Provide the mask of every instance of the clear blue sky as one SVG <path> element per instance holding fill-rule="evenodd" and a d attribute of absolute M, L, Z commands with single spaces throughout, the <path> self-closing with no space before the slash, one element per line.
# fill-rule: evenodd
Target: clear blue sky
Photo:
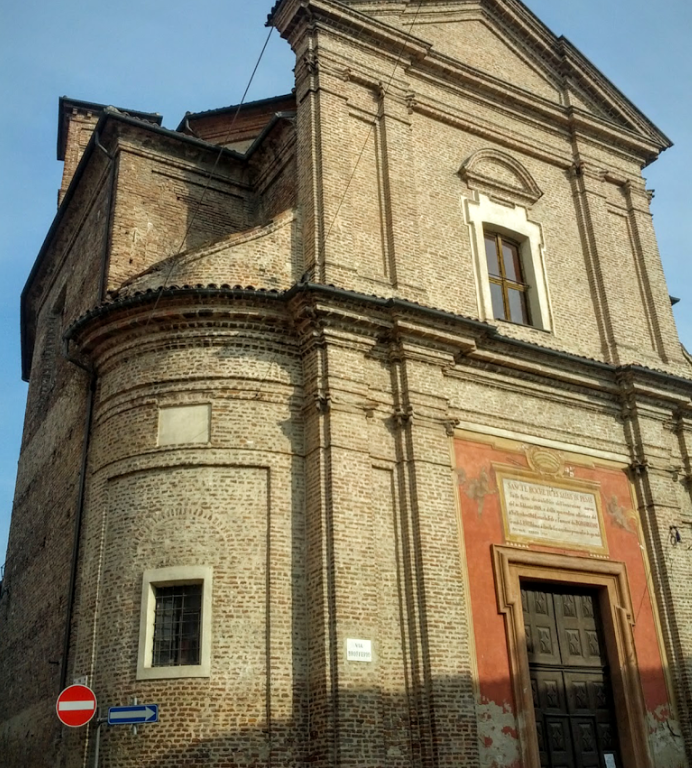
<path fill-rule="evenodd" d="M 56 159 L 57 106 L 60 95 L 138 110 L 161 112 L 166 127 L 175 128 L 186 111 L 199 111 L 239 102 L 267 33 L 264 22 L 274 0 L 198 0 L 194 3 L 177 0 L 123 0 L 111 4 L 82 0 L 26 0 L 22 3 L 4 3 L 0 12 L 0 91 L 4 103 L 0 129 L 0 297 L 0 381 L 0 565 L 4 560 L 27 386 L 20 379 L 19 340 L 19 295 L 54 214 L 62 166 Z M 692 26 L 692 2 L 683 0 L 526 0 L 528 6 L 557 34 L 565 35 L 676 144 L 645 172 L 650 188 L 657 190 L 652 209 L 670 292 L 683 299 L 675 310 L 681 339 L 692 350 L 692 190 L 689 181 L 692 176 L 692 57 L 688 40 Z M 288 92 L 292 86 L 292 53 L 275 32 L 248 98 L 256 99 Z"/>

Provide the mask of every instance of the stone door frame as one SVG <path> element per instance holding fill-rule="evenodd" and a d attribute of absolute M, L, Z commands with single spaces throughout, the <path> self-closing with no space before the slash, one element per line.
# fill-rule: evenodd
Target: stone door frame
<path fill-rule="evenodd" d="M 613 692 L 615 710 L 623 764 L 635 768 L 651 768 L 644 701 L 633 635 L 634 617 L 625 564 L 621 562 L 548 553 L 497 545 L 492 545 L 492 556 L 499 613 L 504 614 L 522 763 L 525 768 L 540 768 L 539 753 L 520 590 L 521 584 L 533 581 L 588 587 L 597 589 Z"/>

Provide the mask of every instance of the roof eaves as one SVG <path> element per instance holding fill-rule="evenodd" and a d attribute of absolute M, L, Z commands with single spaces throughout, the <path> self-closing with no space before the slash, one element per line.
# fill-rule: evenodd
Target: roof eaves
<path fill-rule="evenodd" d="M 115 109 L 120 113 L 127 114 L 142 121 L 160 126 L 162 122 L 162 116 L 158 113 L 153 113 L 114 107 L 110 105 L 74 99 L 62 95 L 59 100 L 59 112 L 57 146 L 57 159 L 60 161 L 64 160 L 65 155 L 66 135 L 66 118 L 68 111 L 75 109 L 102 114 L 109 109 Z"/>
<path fill-rule="evenodd" d="M 276 0 L 276 1 L 271 9 L 268 14 L 267 19 L 264 26 L 270 26 L 273 24 L 273 20 L 274 16 L 277 11 L 283 0 Z"/>
<path fill-rule="evenodd" d="M 232 105 L 203 111 L 194 113 L 192 112 L 187 112 L 181 121 L 176 130 L 181 132 L 185 128 L 188 121 L 220 115 L 238 110 L 242 112 L 246 110 L 263 106 L 268 106 L 273 103 L 285 101 L 294 97 L 294 92 L 286 94 L 244 103 L 239 105 Z"/>
<path fill-rule="evenodd" d="M 274 114 L 270 121 L 256 138 L 244 154 L 245 159 L 249 159 L 259 148 L 266 138 L 280 122 L 292 122 L 296 115 L 296 112 L 279 112 Z"/>
<path fill-rule="evenodd" d="M 107 115 L 129 124 L 155 133 L 161 136 L 165 136 L 172 139 L 194 145 L 209 151 L 218 151 L 235 159 L 240 160 L 244 160 L 244 154 L 208 141 L 173 130 L 158 126 L 144 123 L 118 111 L 108 108 Z"/>
<path fill-rule="evenodd" d="M 106 105 L 96 125 L 54 218 L 40 248 L 23 288 L 20 300 L 20 327 L 21 373 L 24 382 L 29 380 L 31 364 L 27 340 L 28 323 L 26 302 L 33 282 L 45 258 L 50 244 L 67 211 L 89 162 L 97 143 L 97 138 L 104 128 L 108 120 L 116 120 L 148 131 L 211 151 L 214 151 L 245 163 L 244 155 L 235 151 L 146 122 L 123 113 L 112 107 Z"/>

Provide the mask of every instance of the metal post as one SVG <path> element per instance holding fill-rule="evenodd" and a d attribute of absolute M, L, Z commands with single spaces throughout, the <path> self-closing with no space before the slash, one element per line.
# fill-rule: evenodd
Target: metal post
<path fill-rule="evenodd" d="M 95 739 L 94 759 L 93 768 L 98 768 L 99 764 L 100 741 L 100 737 L 101 729 L 103 723 L 103 719 L 99 717 L 97 724 Z"/>

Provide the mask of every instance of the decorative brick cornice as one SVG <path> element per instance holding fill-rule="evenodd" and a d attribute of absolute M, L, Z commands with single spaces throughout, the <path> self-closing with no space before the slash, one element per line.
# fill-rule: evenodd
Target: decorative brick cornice
<path fill-rule="evenodd" d="M 353 36 L 361 41 L 368 37 L 377 42 L 383 50 L 390 50 L 399 57 L 423 58 L 427 54 L 432 45 L 416 37 L 357 10 L 347 4 L 333 0 L 283 0 L 276 4 L 269 17 L 268 24 L 276 27 L 282 36 L 287 38 L 293 43 L 310 28 L 330 29 L 340 35 Z"/>
<path fill-rule="evenodd" d="M 282 292 L 240 286 L 208 285 L 162 287 L 122 298 L 116 295 L 108 302 L 87 312 L 68 328 L 64 337 L 81 347 L 88 337 L 87 352 L 96 337 L 145 329 L 153 334 L 158 328 L 177 323 L 182 327 L 199 323 L 212 327 L 233 318 L 263 326 L 267 331 L 290 328 L 299 335 L 308 335 L 313 343 L 330 343 L 326 329 L 336 329 L 334 340 L 348 335 L 354 345 L 356 339 L 367 340 L 366 346 L 391 343 L 400 355 L 410 355 L 444 366 L 450 376 L 449 365 L 464 365 L 466 360 L 511 371 L 516 375 L 563 382 L 565 386 L 596 390 L 620 397 L 628 406 L 627 417 L 634 406 L 685 410 L 692 407 L 692 380 L 635 365 L 619 367 L 559 350 L 503 336 L 494 325 L 401 299 L 368 295 L 328 285 L 304 282 Z"/>
<path fill-rule="evenodd" d="M 453 0 L 415 5 L 416 20 L 420 21 L 440 17 L 439 21 L 451 20 L 450 14 L 465 15 L 475 8 L 484 22 L 506 36 L 519 55 L 524 55 L 558 89 L 568 93 L 571 83 L 595 105 L 592 115 L 583 109 L 547 100 L 438 52 L 430 43 L 412 34 L 413 26 L 407 27 L 414 3 L 366 2 L 345 3 L 334 0 L 282 0 L 273 9 L 268 21 L 295 44 L 307 30 L 324 29 L 359 43 L 369 40 L 381 52 L 389 51 L 403 62 L 409 62 L 411 76 L 431 77 L 438 73 L 448 88 L 471 86 L 503 108 L 542 114 L 548 108 L 557 111 L 568 130 L 599 139 L 635 155 L 645 164 L 652 161 L 660 151 L 671 146 L 670 140 L 647 118 L 595 67 L 563 37 L 556 37 L 518 0 Z M 387 22 L 394 15 L 404 29 Z"/>

